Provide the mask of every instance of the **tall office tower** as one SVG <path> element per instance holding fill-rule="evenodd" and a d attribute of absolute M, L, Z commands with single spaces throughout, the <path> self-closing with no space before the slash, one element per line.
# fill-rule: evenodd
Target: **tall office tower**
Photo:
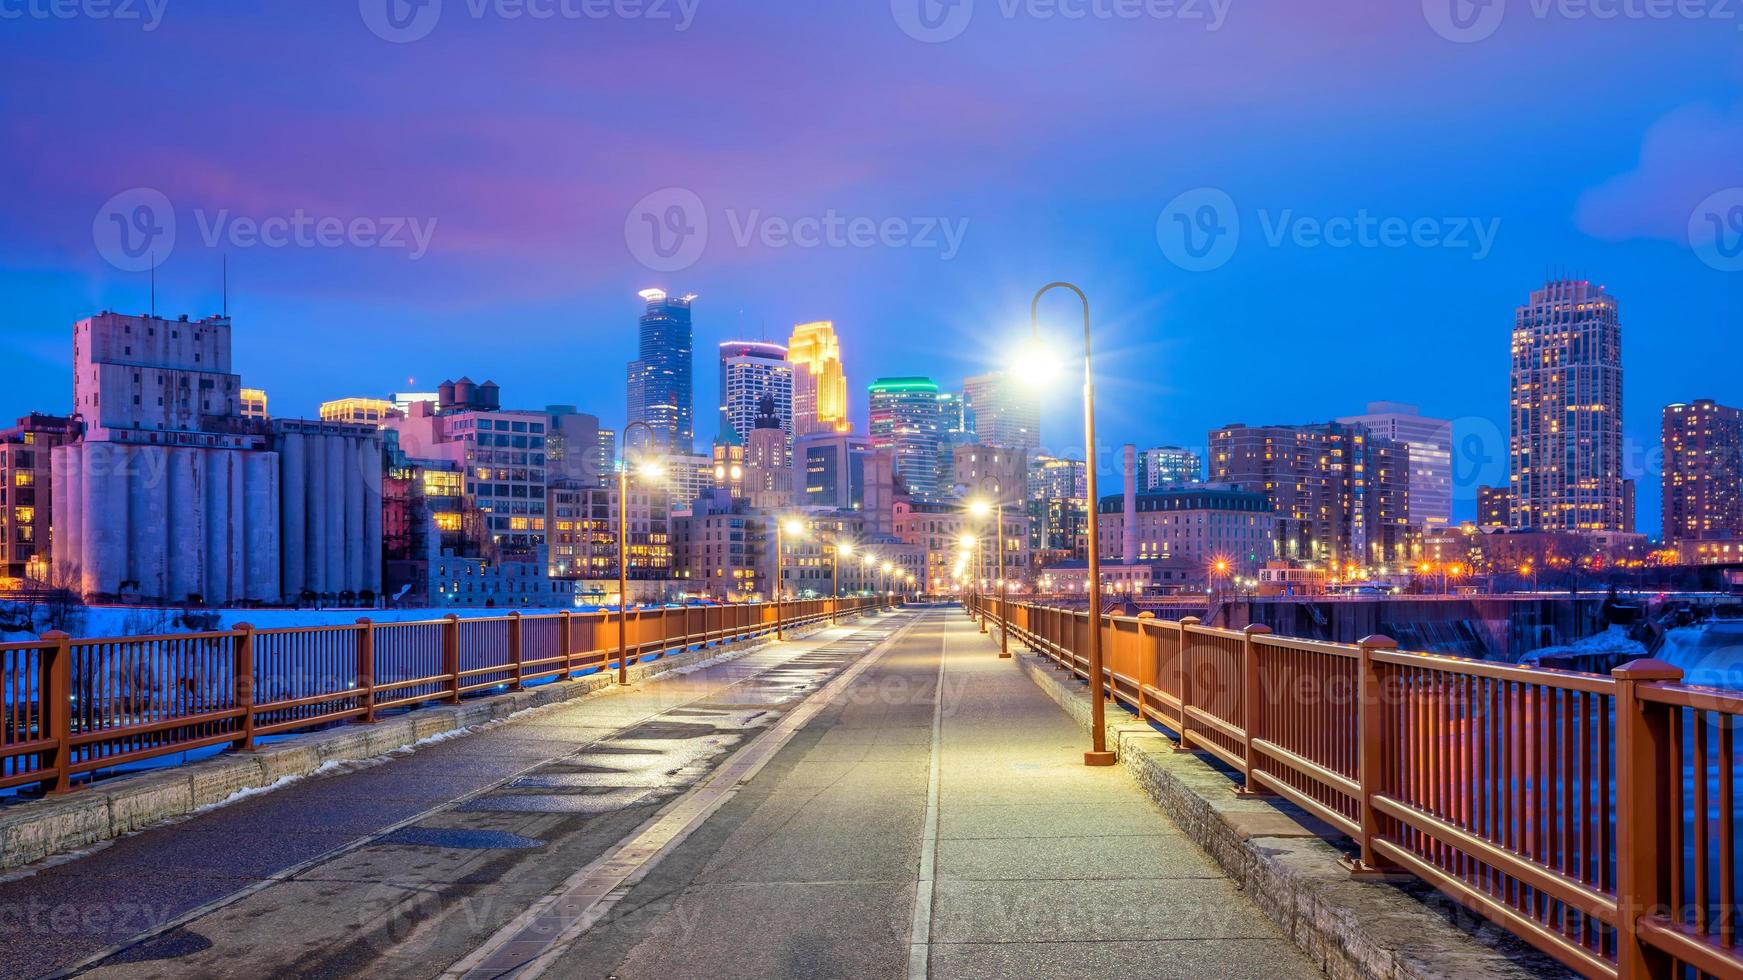
<path fill-rule="evenodd" d="M 788 359 L 793 368 L 792 433 L 795 437 L 826 433 L 845 434 L 851 431 L 846 377 L 841 359 L 840 346 L 831 320 L 796 325 L 788 345 Z"/>
<path fill-rule="evenodd" d="M 1612 531 L 1623 530 L 1622 421 L 1623 382 L 1618 306 L 1614 297 L 1585 280 L 1556 280 L 1531 293 L 1529 304 L 1518 308 L 1511 341 L 1510 460 L 1511 525 L 1516 528 Z"/>
<path fill-rule="evenodd" d="M 1137 489 L 1143 492 L 1187 486 L 1202 483 L 1202 463 L 1198 453 L 1178 446 L 1165 446 L 1141 451 L 1137 455 Z"/>
<path fill-rule="evenodd" d="M 1677 547 L 1686 542 L 1743 538 L 1743 418 L 1743 411 L 1702 398 L 1690 404 L 1676 403 L 1663 409 L 1662 432 L 1664 454 L 1663 487 L 1663 533 L 1666 546 Z"/>
<path fill-rule="evenodd" d="M 596 487 L 605 479 L 614 475 L 605 462 L 600 459 L 600 424 L 597 416 L 581 412 L 573 405 L 552 405 L 546 407 L 547 423 L 545 450 L 548 483 L 564 482 Z"/>
<path fill-rule="evenodd" d="M 719 381 L 720 403 L 719 438 L 726 439 L 729 434 L 742 440 L 747 438 L 758 422 L 762 401 L 765 396 L 773 398 L 775 414 L 784 433 L 790 437 L 793 430 L 793 387 L 794 367 L 787 359 L 789 350 L 780 344 L 757 341 L 728 341 L 719 346 Z"/>
<path fill-rule="evenodd" d="M 612 429 L 601 427 L 598 431 L 598 443 L 594 450 L 597 470 L 601 475 L 598 486 L 614 486 L 616 482 L 616 468 L 618 460 L 617 447 L 617 432 Z"/>
<path fill-rule="evenodd" d="M 1226 426 L 1210 433 L 1210 482 L 1232 484 L 1241 489 L 1265 493 L 1274 515 L 1279 558 L 1360 566 L 1409 559 L 1409 445 L 1372 435 L 1366 428 L 1337 423 L 1294 426 Z"/>
<path fill-rule="evenodd" d="M 1088 513 L 1087 463 L 1037 454 L 1028 460 L 1028 510 L 1031 520 L 1031 547 L 1047 564 L 1081 559 L 1086 556 Z"/>
<path fill-rule="evenodd" d="M 1019 380 L 1001 371 L 966 379 L 963 393 L 967 411 L 972 417 L 981 444 L 1034 451 L 1040 448 L 1040 413 L 1038 395 Z"/>
<path fill-rule="evenodd" d="M 654 433 L 653 442 L 664 450 L 689 455 L 694 449 L 693 382 L 693 336 L 691 308 L 695 295 L 671 296 L 659 289 L 647 289 L 638 294 L 647 305 L 639 323 L 639 358 L 627 365 L 628 420 L 646 423 Z"/>
<path fill-rule="evenodd" d="M 1478 487 L 1477 496 L 1478 524 L 1483 527 L 1503 528 L 1508 526 L 1509 520 L 1510 506 L 1506 489 L 1484 485 Z"/>
<path fill-rule="evenodd" d="M 870 409 L 869 432 L 873 447 L 893 453 L 895 472 L 913 496 L 922 500 L 935 500 L 941 497 L 938 468 L 939 450 L 939 388 L 936 382 L 922 377 L 881 378 L 870 386 Z"/>
<path fill-rule="evenodd" d="M 938 480 L 940 488 L 952 488 L 957 482 L 956 459 L 961 449 L 978 444 L 978 438 L 974 430 L 972 414 L 967 411 L 965 398 L 961 393 L 940 392 L 938 396 L 940 419 L 939 473 Z"/>
<path fill-rule="evenodd" d="M 1408 444 L 1410 451 L 1410 523 L 1426 531 L 1450 526 L 1452 518 L 1452 425 L 1450 421 L 1422 416 L 1417 406 L 1390 402 L 1373 402 L 1368 404 L 1366 414 L 1342 418 L 1338 422 L 1365 426 L 1376 436 Z"/>

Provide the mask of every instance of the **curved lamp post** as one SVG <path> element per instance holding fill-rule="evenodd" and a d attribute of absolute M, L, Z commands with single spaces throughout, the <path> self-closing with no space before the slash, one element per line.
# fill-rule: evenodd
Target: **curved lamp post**
<path fill-rule="evenodd" d="M 1089 518 L 1087 528 L 1089 616 L 1089 669 L 1092 692 L 1092 750 L 1085 753 L 1085 764 L 1089 766 L 1110 766 L 1115 764 L 1115 754 L 1106 748 L 1105 729 L 1105 694 L 1100 620 L 1102 608 L 1097 505 L 1095 414 L 1090 305 L 1084 291 L 1073 283 L 1055 281 L 1045 285 L 1034 294 L 1031 306 L 1032 341 L 1038 343 L 1040 339 L 1038 308 L 1043 296 L 1055 289 L 1066 289 L 1075 294 L 1082 305 L 1084 344 L 1084 404 L 1086 469 Z"/>
<path fill-rule="evenodd" d="M 619 649 L 617 683 L 621 686 L 628 686 L 627 662 L 628 656 L 627 627 L 627 609 L 629 601 L 627 589 L 627 559 L 628 515 L 627 502 L 629 482 L 629 435 L 639 427 L 651 436 L 655 433 L 650 425 L 638 420 L 626 425 L 623 434 L 623 453 L 618 466 L 619 500 L 618 527 L 619 611 L 618 615 Z M 638 475 L 657 480 L 663 475 L 663 467 L 656 462 L 649 461 L 638 467 Z"/>

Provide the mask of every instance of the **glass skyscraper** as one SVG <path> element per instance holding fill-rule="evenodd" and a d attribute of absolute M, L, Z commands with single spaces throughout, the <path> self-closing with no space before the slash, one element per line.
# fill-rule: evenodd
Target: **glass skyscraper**
<path fill-rule="evenodd" d="M 870 386 L 870 436 L 873 448 L 892 453 L 896 473 L 914 496 L 922 500 L 939 499 L 940 404 L 938 383 L 926 377 L 881 378 Z"/>
<path fill-rule="evenodd" d="M 639 294 L 647 306 L 639 322 L 639 358 L 627 365 L 628 421 L 642 421 L 651 428 L 660 447 L 674 453 L 690 454 L 694 449 L 693 376 L 693 337 L 691 305 L 696 295 L 671 296 L 661 289 L 648 289 Z"/>

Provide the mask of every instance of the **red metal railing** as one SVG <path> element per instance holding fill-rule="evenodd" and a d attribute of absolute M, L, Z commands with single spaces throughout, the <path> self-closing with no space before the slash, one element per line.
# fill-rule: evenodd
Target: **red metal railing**
<path fill-rule="evenodd" d="M 346 722 L 372 722 L 383 711 L 406 708 L 616 667 L 619 635 L 616 612 L 561 613 L 385 623 L 363 619 L 349 626 L 261 629 L 245 625 L 221 632 L 82 640 L 51 632 L 38 641 L 0 644 L 0 789 L 37 785 L 58 793 L 97 771 L 216 745 L 250 751 L 258 738 Z M 775 631 L 775 606 L 761 604 L 636 610 L 626 618 L 631 663 L 698 646 L 739 640 Z M 856 615 L 887 604 L 876 598 L 847 599 L 792 602 L 783 606 L 786 629 L 829 621 L 832 615 Z"/>
<path fill-rule="evenodd" d="M 1411 873 L 1588 977 L 1743 977 L 1743 951 L 1738 942 L 1743 839 L 1738 832 L 1738 802 L 1743 776 L 1736 740 L 1743 694 L 1680 684 L 1681 670 L 1655 660 L 1636 661 L 1603 676 L 1402 652 L 1384 636 L 1353 646 L 1276 637 L 1261 625 L 1237 631 L 1144 617 L 1100 617 L 1106 655 L 1102 684 L 1111 697 L 1173 733 L 1182 746 L 1207 752 L 1241 772 L 1244 792 L 1282 796 L 1350 837 L 1358 849 L 1352 871 Z M 1031 647 L 1087 680 L 1088 612 L 988 600 L 988 609 Z"/>

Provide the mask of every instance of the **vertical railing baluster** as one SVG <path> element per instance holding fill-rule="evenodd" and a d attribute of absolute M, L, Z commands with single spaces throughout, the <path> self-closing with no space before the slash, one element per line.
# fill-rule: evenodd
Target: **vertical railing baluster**
<path fill-rule="evenodd" d="M 369 617 L 357 619 L 358 632 L 356 650 L 356 687 L 362 713 L 361 720 L 367 724 L 376 722 L 375 669 L 375 625 Z"/>
<path fill-rule="evenodd" d="M 1381 817 L 1372 800 L 1382 790 L 1384 745 L 1388 734 L 1385 730 L 1386 698 L 1382 674 L 1373 657 L 1374 652 L 1395 650 L 1398 644 L 1388 636 L 1372 635 L 1359 641 L 1359 695 L 1357 703 L 1359 811 L 1360 816 L 1359 863 L 1351 869 L 1357 874 L 1377 873 L 1387 869 L 1389 865 L 1378 856 L 1374 845 L 1381 833 Z"/>
<path fill-rule="evenodd" d="M 1255 637 L 1271 634 L 1272 630 L 1263 624 L 1250 624 L 1242 630 L 1242 663 L 1243 685 L 1242 696 L 1243 770 L 1244 782 L 1239 791 L 1241 795 L 1274 795 L 1258 785 L 1252 777 L 1258 763 L 1253 741 L 1261 737 L 1261 692 L 1262 688 L 1258 659 L 1259 653 Z"/>
<path fill-rule="evenodd" d="M 441 668 L 448 691 L 446 699 L 457 704 L 461 698 L 460 637 L 460 617 L 456 614 L 450 613 L 446 617 L 443 627 L 442 661 Z"/>
<path fill-rule="evenodd" d="M 71 662 L 70 635 L 61 631 L 47 631 L 40 638 L 53 646 L 45 653 L 46 663 L 44 682 L 39 691 L 48 736 L 54 741 L 54 766 L 50 769 L 46 789 L 51 794 L 65 793 L 71 789 L 72 736 L 74 704 L 71 677 Z"/>
<path fill-rule="evenodd" d="M 508 659 L 513 672 L 509 684 L 509 690 L 518 691 L 522 689 L 523 629 L 522 615 L 517 611 L 508 614 Z"/>
<path fill-rule="evenodd" d="M 233 744 L 234 750 L 246 752 L 254 750 L 255 706 L 254 675 L 255 639 L 254 629 L 250 624 L 240 623 L 235 627 L 236 633 L 234 649 L 233 677 L 234 704 L 240 712 L 240 736 Z"/>
<path fill-rule="evenodd" d="M 1611 671 L 1617 684 L 1615 709 L 1617 784 L 1616 831 L 1618 980 L 1661 980 L 1675 975 L 1675 963 L 1642 940 L 1637 927 L 1641 916 L 1668 913 L 1674 918 L 1679 898 L 1670 887 L 1673 865 L 1679 864 L 1683 856 L 1669 847 L 1673 823 L 1679 826 L 1685 814 L 1671 803 L 1683 783 L 1681 767 L 1671 768 L 1680 748 L 1674 741 L 1672 717 L 1682 709 L 1646 702 L 1639 697 L 1641 684 L 1681 681 L 1683 670 L 1662 661 L 1648 659 L 1631 662 Z"/>

